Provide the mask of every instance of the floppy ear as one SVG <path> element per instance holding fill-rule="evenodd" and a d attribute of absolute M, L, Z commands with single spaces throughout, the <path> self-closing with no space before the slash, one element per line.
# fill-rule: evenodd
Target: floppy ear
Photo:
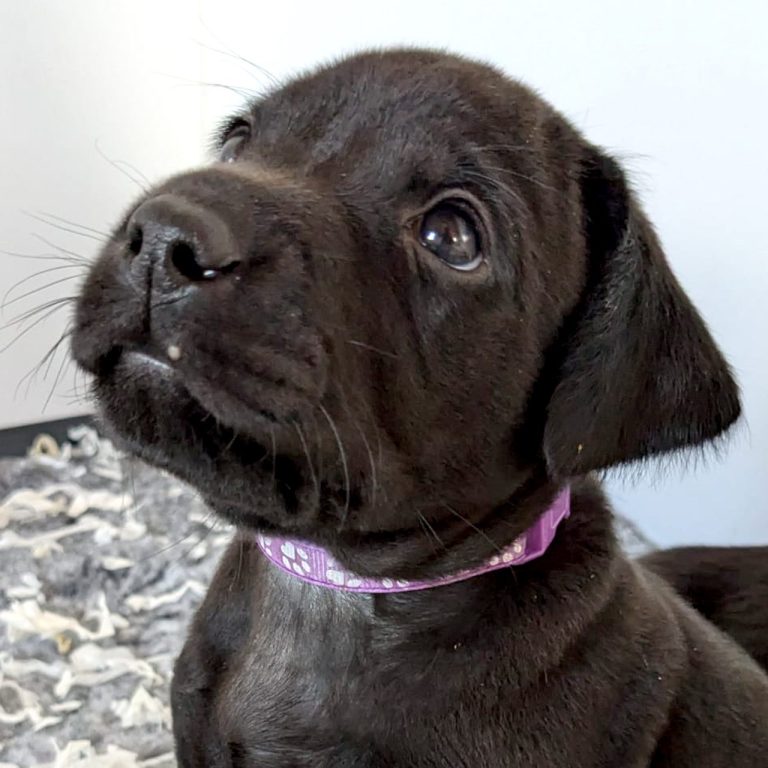
<path fill-rule="evenodd" d="M 630 192 L 620 167 L 612 160 L 590 149 L 582 183 L 590 275 L 582 299 L 567 325 L 559 373 L 547 410 L 544 431 L 544 453 L 551 475 L 563 478 L 704 442 L 718 435 L 738 418 L 740 411 L 738 388 L 725 361 L 702 320 L 670 270 L 654 230 Z"/>

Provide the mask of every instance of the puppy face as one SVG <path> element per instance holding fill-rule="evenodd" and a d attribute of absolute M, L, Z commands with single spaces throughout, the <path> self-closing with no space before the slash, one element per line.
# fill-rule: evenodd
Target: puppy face
<path fill-rule="evenodd" d="M 542 100 L 489 67 L 432 52 L 398 51 L 357 56 L 302 78 L 246 107 L 221 130 L 214 164 L 168 180 L 148 193 L 118 225 L 82 289 L 72 347 L 79 364 L 94 375 L 94 390 L 105 419 L 133 452 L 193 483 L 216 510 L 243 525 L 284 531 L 330 543 L 365 535 L 398 541 L 420 531 L 420 520 L 449 536 L 455 514 L 476 521 L 530 483 L 564 480 L 589 470 L 702 441 L 724 429 L 738 414 L 737 392 L 721 357 L 669 271 L 650 227 L 628 193 L 621 173 Z"/>

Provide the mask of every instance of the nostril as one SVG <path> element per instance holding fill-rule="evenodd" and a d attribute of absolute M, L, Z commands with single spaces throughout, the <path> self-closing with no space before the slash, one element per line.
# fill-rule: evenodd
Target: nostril
<path fill-rule="evenodd" d="M 226 275 L 231 273 L 239 266 L 240 262 L 235 260 L 227 262 L 217 268 L 200 264 L 196 251 L 192 246 L 185 242 L 180 241 L 171 245 L 170 254 L 171 261 L 176 270 L 183 276 L 191 281 L 213 280 L 221 275 Z"/>
<path fill-rule="evenodd" d="M 143 232 L 142 228 L 138 226 L 134 226 L 131 231 L 130 234 L 128 247 L 131 253 L 136 256 L 141 252 L 143 245 Z"/>
<path fill-rule="evenodd" d="M 240 262 L 235 260 L 226 262 L 220 266 L 214 267 L 201 264 L 196 251 L 193 246 L 183 241 L 177 241 L 170 246 L 170 259 L 177 272 L 188 280 L 193 282 L 213 280 L 222 275 L 230 274 L 239 266 Z"/>
<path fill-rule="evenodd" d="M 218 276 L 218 271 L 209 267 L 205 267 L 200 264 L 196 253 L 193 247 L 186 242 L 180 241 L 172 244 L 170 248 L 170 253 L 171 261 L 176 270 L 183 276 L 191 281 L 211 280 Z"/>
<path fill-rule="evenodd" d="M 229 274 L 235 271 L 240 265 L 240 261 L 234 260 L 226 263 L 218 269 L 218 272 L 222 274 Z"/>

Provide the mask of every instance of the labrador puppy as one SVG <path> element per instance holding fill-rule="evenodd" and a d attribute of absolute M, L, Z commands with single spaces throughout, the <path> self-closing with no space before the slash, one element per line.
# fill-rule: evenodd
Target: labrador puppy
<path fill-rule="evenodd" d="M 722 434 L 739 416 L 738 388 L 704 324 L 670 271 L 656 236 L 616 162 L 591 144 L 539 96 L 489 66 L 432 51 L 398 50 L 359 54 L 306 75 L 245 106 L 221 128 L 216 163 L 163 181 L 138 201 L 118 224 L 81 290 L 72 344 L 77 362 L 91 374 L 103 418 L 129 451 L 195 485 L 213 510 L 239 527 L 177 660 L 172 696 L 178 757 L 182 768 L 434 768 L 739 767 L 768 765 L 768 677 L 746 653 L 685 604 L 660 578 L 624 557 L 614 538 L 609 505 L 591 472 L 700 445 Z M 325 564 L 313 583 L 307 551 Z"/>

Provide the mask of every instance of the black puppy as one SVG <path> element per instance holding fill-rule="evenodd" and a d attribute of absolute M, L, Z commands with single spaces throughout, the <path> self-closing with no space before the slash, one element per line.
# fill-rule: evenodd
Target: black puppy
<path fill-rule="evenodd" d="M 356 56 L 306 76 L 247 106 L 221 130 L 219 163 L 171 179 L 146 194 L 119 224 L 84 286 L 78 307 L 73 349 L 79 364 L 95 375 L 95 393 L 105 419 L 132 452 L 192 483 L 216 511 L 240 527 L 196 618 L 177 668 L 172 695 L 180 765 L 340 768 L 667 766 L 768 766 L 768 679 L 749 656 L 682 602 L 658 577 L 626 559 L 616 547 L 608 504 L 588 472 L 702 443 L 722 433 L 739 415 L 738 389 L 705 327 L 668 268 L 654 232 L 630 192 L 621 170 L 537 96 L 489 67 L 430 51 L 394 51 Z M 264 557 L 256 532 L 322 547 L 340 569 L 386 584 L 462 579 L 446 586 L 383 594 L 328 589 L 287 573 Z M 499 559 L 569 487 L 572 511 L 546 552 L 522 566 L 498 568 Z"/>

